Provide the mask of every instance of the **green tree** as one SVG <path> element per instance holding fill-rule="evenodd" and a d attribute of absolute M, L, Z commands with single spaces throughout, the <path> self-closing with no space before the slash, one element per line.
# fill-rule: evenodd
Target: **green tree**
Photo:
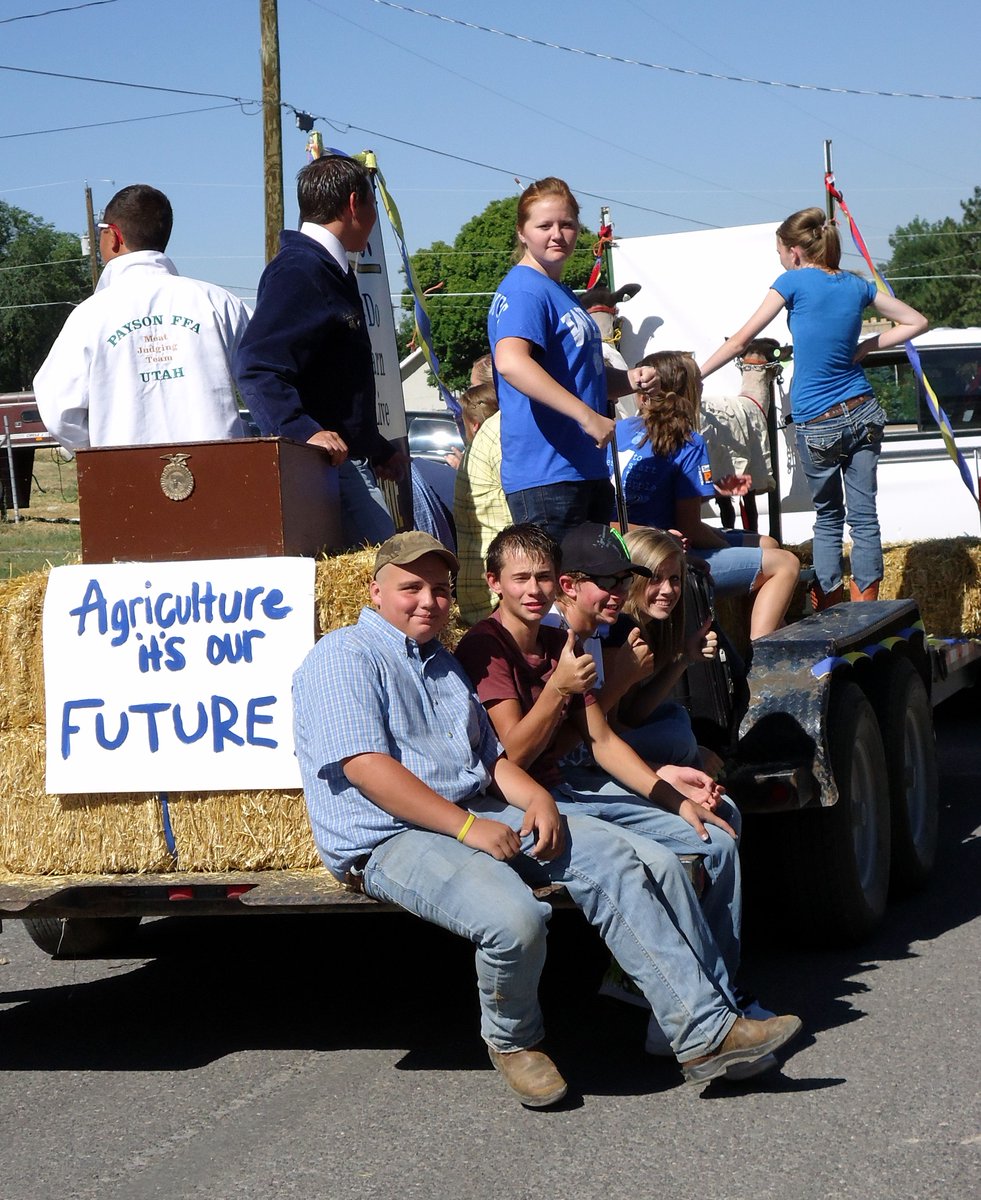
<path fill-rule="evenodd" d="M 61 232 L 32 214 L 0 201 L 0 391 L 29 390 L 34 375 L 49 351 L 71 308 L 91 294 L 91 279 L 86 260 L 82 259 L 78 235 Z"/>
<path fill-rule="evenodd" d="M 949 216 L 933 223 L 916 217 L 909 224 L 898 227 L 889 240 L 893 257 L 881 269 L 899 297 L 926 315 L 933 326 L 965 327 L 981 325 L 981 187 L 975 187 L 972 198 L 960 202 L 963 215 L 960 222 Z"/>
<path fill-rule="evenodd" d="M 427 298 L 427 306 L 431 319 L 433 344 L 446 383 L 455 390 L 469 387 L 471 363 L 488 350 L 486 326 L 488 309 L 497 286 L 512 265 L 518 196 L 493 201 L 461 228 L 452 245 L 438 241 L 412 255 L 412 265 L 422 291 L 432 290 Z M 593 264 L 591 249 L 596 236 L 584 227 L 563 274 L 563 282 L 574 289 L 584 288 Z M 411 299 L 405 292 L 402 306 L 411 309 Z"/>

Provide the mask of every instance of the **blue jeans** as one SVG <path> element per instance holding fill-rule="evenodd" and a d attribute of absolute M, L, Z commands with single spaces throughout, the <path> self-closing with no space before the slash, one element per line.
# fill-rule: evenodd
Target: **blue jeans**
<path fill-rule="evenodd" d="M 701 766 L 698 746 L 687 710 L 677 702 L 668 700 L 662 703 L 639 725 L 631 727 L 622 724 L 617 727 L 617 733 L 640 757 L 653 764 L 669 764 L 681 766 Z"/>
<path fill-rule="evenodd" d="M 569 531 L 585 522 L 609 524 L 615 507 L 613 487 L 609 479 L 604 479 L 562 482 L 543 485 L 507 494 L 506 499 L 514 523 L 531 522 L 543 528 L 559 543 Z"/>
<path fill-rule="evenodd" d="M 690 824 L 681 817 L 624 790 L 623 786 L 596 768 L 578 767 L 566 770 L 566 785 L 553 793 L 560 811 L 566 815 L 587 814 L 613 824 L 623 833 L 630 835 L 636 850 L 658 881 L 670 911 L 675 913 L 678 927 L 691 928 L 692 901 L 699 907 L 687 875 L 677 856 L 684 853 L 701 855 L 709 882 L 699 910 L 699 955 L 704 969 L 730 999 L 739 965 L 742 909 L 741 872 L 737 844 L 730 835 L 715 826 L 706 826 L 710 841 L 704 843 Z M 734 803 L 724 802 L 718 813 L 739 835 L 742 818 Z"/>
<path fill-rule="evenodd" d="M 814 568 L 820 588 L 827 594 L 842 582 L 842 545 L 845 519 L 850 526 L 852 541 L 851 576 L 862 591 L 883 576 L 883 557 L 876 505 L 877 471 L 885 414 L 876 400 L 871 397 L 866 402 L 840 416 L 817 422 L 805 422 L 795 427 L 801 465 L 809 483 L 816 514 L 813 543 Z"/>
<path fill-rule="evenodd" d="M 347 459 L 338 470 L 342 529 L 345 545 L 351 548 L 381 544 L 395 533 L 394 523 L 376 479 L 373 469 L 366 460 Z"/>
<path fill-rule="evenodd" d="M 747 543 L 743 531 L 721 530 L 721 534 L 729 544 L 725 547 L 711 548 L 694 548 L 693 554 L 707 563 L 711 570 L 713 590 L 717 596 L 732 595 L 749 595 L 761 573 L 763 552 L 759 544 Z"/>
<path fill-rule="evenodd" d="M 589 816 L 574 815 L 567 820 L 567 845 L 562 855 L 550 863 L 539 863 L 526 853 L 534 842 L 528 838 L 517 856 L 506 864 L 443 835 L 415 829 L 397 834 L 374 849 L 364 869 L 363 884 L 368 894 L 394 903 L 475 943 L 482 1037 L 501 1053 L 531 1047 L 541 1040 L 544 1030 L 536 991 L 544 959 L 548 907 L 526 888 L 562 883 L 619 962 L 641 988 L 670 1039 L 674 1054 L 683 1062 L 713 1050 L 727 1034 L 737 1015 L 730 993 L 723 993 L 701 963 L 712 955 L 711 939 L 691 888 L 672 905 L 652 870 L 634 848 L 635 837 Z M 476 797 L 469 810 L 519 830 L 525 813 L 490 797 Z"/>

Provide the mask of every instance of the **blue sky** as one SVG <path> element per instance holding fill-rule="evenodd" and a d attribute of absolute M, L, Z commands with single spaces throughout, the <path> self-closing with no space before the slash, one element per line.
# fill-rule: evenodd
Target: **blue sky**
<path fill-rule="evenodd" d="M 618 235 L 626 237 L 777 220 L 823 198 L 823 141 L 830 137 L 838 182 L 877 259 L 888 257 L 887 235 L 903 222 L 962 215 L 959 204 L 981 181 L 981 102 L 840 94 L 734 82 L 598 59 L 440 21 L 370 0 L 279 0 L 283 101 L 318 116 L 325 142 L 350 151 L 372 147 L 400 208 L 411 249 L 454 237 L 461 225 L 489 202 L 546 173 L 566 177 L 581 199 L 585 221 L 596 228 L 601 202 L 610 204 Z M 91 184 L 98 210 L 121 185 L 141 181 L 161 187 L 174 202 L 176 222 L 170 252 L 182 273 L 207 278 L 250 297 L 263 265 L 262 121 L 256 105 L 25 73 L 50 72 L 253 99 L 260 95 L 258 0 L 107 0 L 74 10 L 13 20 L 83 0 L 0 0 L 0 64 L 22 71 L 0 70 L 0 198 L 73 232 L 84 228 L 84 182 Z M 978 95 L 981 9 L 948 0 L 839 9 L 750 0 L 734 5 L 716 0 L 610 0 L 605 4 L 460 0 L 414 0 L 418 9 L 569 47 L 698 72 L 870 91 Z M 286 111 L 283 124 L 287 225 L 296 224 L 291 177 L 304 162 L 305 138 Z"/>

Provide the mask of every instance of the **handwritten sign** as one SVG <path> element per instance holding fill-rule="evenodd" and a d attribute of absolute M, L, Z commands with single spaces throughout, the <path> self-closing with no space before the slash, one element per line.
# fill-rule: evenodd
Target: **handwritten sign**
<path fill-rule="evenodd" d="M 43 637 L 47 732 L 47 791 L 57 794 L 125 791 L 228 790 L 300 787 L 300 778 L 293 750 L 291 676 L 313 643 L 314 560 L 298 558 L 255 558 L 207 561 L 65 566 L 51 570 L 44 604 Z"/>

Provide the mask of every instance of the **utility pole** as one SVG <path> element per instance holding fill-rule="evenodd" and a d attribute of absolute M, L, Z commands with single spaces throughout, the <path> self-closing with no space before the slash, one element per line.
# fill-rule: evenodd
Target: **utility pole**
<path fill-rule="evenodd" d="M 284 224 L 284 213 L 280 71 L 277 0 L 259 0 L 261 50 L 264 151 L 265 243 L 265 261 L 270 262 L 278 251 L 279 233 Z"/>
<path fill-rule="evenodd" d="M 97 289 L 99 274 L 97 255 L 98 238 L 94 218 L 92 192 L 90 186 L 86 184 L 85 189 L 85 198 L 87 218 L 88 238 L 88 249 L 91 271 L 93 293 Z"/>

